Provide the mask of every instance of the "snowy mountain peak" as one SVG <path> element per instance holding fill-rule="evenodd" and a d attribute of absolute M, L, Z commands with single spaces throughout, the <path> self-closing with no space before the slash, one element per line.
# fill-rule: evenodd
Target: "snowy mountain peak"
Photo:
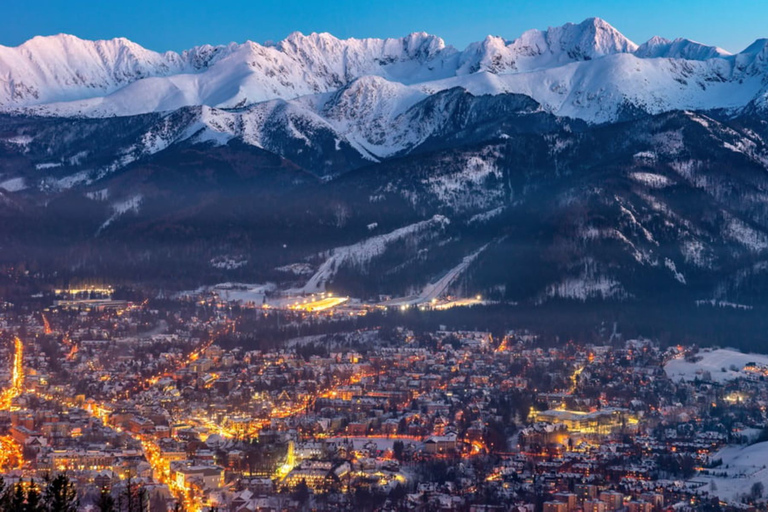
<path fill-rule="evenodd" d="M 641 45 L 638 49 L 646 47 L 655 47 L 672 43 L 672 41 L 666 38 L 657 35 L 653 36 L 647 41 Z"/>
<path fill-rule="evenodd" d="M 635 52 L 635 55 L 642 58 L 668 58 L 692 60 L 706 60 L 714 58 L 723 58 L 732 55 L 725 50 L 718 47 L 705 45 L 701 43 L 687 39 L 681 38 L 670 40 L 657 36 L 655 36 L 639 46 Z"/>
<path fill-rule="evenodd" d="M 351 129 L 344 116 L 354 116 L 354 129 L 364 130 L 365 122 L 376 122 L 382 140 L 387 139 L 384 123 L 427 96 L 458 86 L 474 95 L 522 94 L 531 98 L 552 114 L 600 123 L 615 121 L 623 116 L 677 110 L 723 109 L 734 112 L 752 105 L 763 105 L 768 97 L 768 40 L 759 40 L 736 56 L 719 48 L 680 38 L 671 41 L 657 36 L 638 46 L 601 18 L 590 18 L 579 23 L 528 31 L 512 40 L 492 35 L 459 51 L 435 36 L 419 31 L 401 38 L 339 39 L 329 33 L 293 33 L 281 42 L 260 44 L 252 41 L 216 46 L 202 45 L 180 53 L 157 53 L 123 38 L 104 41 L 89 41 L 66 35 L 35 38 L 15 48 L 0 47 L 0 111 L 31 112 L 40 115 L 105 117 L 167 111 L 196 105 L 239 110 L 273 100 L 297 102 L 296 108 L 307 109 L 307 118 L 328 114 L 338 121 L 341 134 Z"/>
<path fill-rule="evenodd" d="M 483 71 L 497 74 L 506 72 L 525 71 L 563 65 L 570 62 L 590 60 L 612 54 L 632 52 L 636 49 L 636 45 L 607 23 L 598 18 L 590 18 L 579 24 L 569 23 L 560 27 L 551 27 L 544 31 L 534 29 L 527 31 L 515 40 L 507 41 L 503 38 L 489 35 L 482 41 L 470 44 L 461 56 L 457 74 L 470 74 Z"/>
<path fill-rule="evenodd" d="M 207 44 L 192 48 L 181 53 L 181 60 L 186 63 L 195 70 L 201 70 L 207 68 L 217 60 L 237 50 L 241 46 L 233 42 L 228 45 L 221 45 L 215 46 Z"/>
<path fill-rule="evenodd" d="M 740 71 L 749 76 L 762 75 L 768 73 L 768 39 L 758 39 L 744 50 L 733 57 L 735 61 L 735 68 Z"/>
<path fill-rule="evenodd" d="M 637 45 L 625 37 L 608 23 L 598 18 L 590 18 L 578 24 L 569 23 L 559 27 L 551 27 L 544 31 L 534 29 L 527 31 L 514 41 L 506 41 L 500 37 L 488 36 L 481 42 L 470 44 L 461 56 L 458 74 L 468 74 L 485 71 L 497 74 L 507 72 L 520 72 L 559 66 L 572 62 L 587 61 L 618 53 L 628 53 L 636 50 Z"/>
<path fill-rule="evenodd" d="M 110 93 L 134 81 L 151 76 L 165 76 L 181 71 L 184 67 L 183 58 L 172 52 L 162 54 L 148 50 L 124 38 L 91 41 L 64 34 L 54 36 L 36 37 L 17 47 L 0 47 L 0 75 L 7 77 L 0 86 L 0 104 L 33 104 L 91 97 Z"/>
<path fill-rule="evenodd" d="M 568 23 L 560 27 L 550 27 L 546 32 L 546 38 L 552 51 L 558 50 L 565 52 L 575 60 L 589 60 L 608 55 L 633 52 L 637 49 L 637 45 L 623 35 L 610 24 L 599 18 L 589 18 L 578 24 Z"/>
<path fill-rule="evenodd" d="M 755 41 L 740 53 L 740 55 L 754 55 L 763 52 L 768 44 L 768 38 L 760 38 Z"/>
<path fill-rule="evenodd" d="M 434 57 L 447 48 L 444 41 L 440 38 L 423 32 L 416 32 L 401 38 L 378 39 L 374 38 L 358 39 L 353 38 L 342 40 L 328 33 L 312 33 L 306 36 L 300 32 L 293 32 L 284 40 L 276 44 L 276 48 L 287 54 L 296 56 L 300 59 L 309 57 L 313 51 L 328 56 L 334 55 L 340 52 L 347 52 L 358 58 L 367 57 L 385 63 L 414 59 L 424 62 Z"/>
<path fill-rule="evenodd" d="M 105 40 L 85 40 L 71 34 L 61 33 L 47 36 L 38 35 L 26 41 L 17 47 L 19 50 L 36 51 L 44 50 L 53 51 L 58 47 L 71 48 L 78 46 L 89 46 L 93 45 L 103 47 L 107 46 L 116 47 L 126 46 L 135 49 L 142 48 L 137 44 L 123 37 L 118 37 Z"/>
<path fill-rule="evenodd" d="M 509 47 L 507 42 L 503 38 L 489 35 L 482 41 L 470 44 L 460 56 L 459 65 L 457 73 L 461 75 L 468 74 L 472 74 L 481 71 L 496 73 L 517 69 L 516 62 L 518 56 L 514 49 Z"/>

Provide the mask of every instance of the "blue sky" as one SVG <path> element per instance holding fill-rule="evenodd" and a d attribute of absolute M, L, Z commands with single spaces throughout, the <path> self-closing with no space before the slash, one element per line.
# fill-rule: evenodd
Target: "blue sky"
<path fill-rule="evenodd" d="M 126 37 L 154 51 L 180 50 L 204 43 L 219 44 L 250 39 L 259 42 L 282 39 L 292 31 L 311 32 L 329 32 L 339 37 L 398 37 L 414 31 L 424 31 L 438 35 L 459 49 L 490 34 L 512 39 L 529 28 L 546 28 L 595 16 L 603 18 L 632 40 L 641 43 L 654 35 L 672 38 L 680 36 L 720 46 L 730 51 L 740 51 L 757 38 L 768 37 L 768 3 L 764 0 L 644 0 L 633 2 L 618 0 L 328 0 L 228 0 L 46 0 L 18 1 L 4 2 L 0 19 L 0 45 L 14 46 L 36 35 L 47 35 L 66 32 L 88 39 Z"/>

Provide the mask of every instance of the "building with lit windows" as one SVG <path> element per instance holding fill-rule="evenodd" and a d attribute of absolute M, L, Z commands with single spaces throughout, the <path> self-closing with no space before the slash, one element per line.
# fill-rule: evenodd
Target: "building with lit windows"
<path fill-rule="evenodd" d="M 629 430 L 636 429 L 638 421 L 627 409 L 608 408 L 590 412 L 572 411 L 555 409 L 536 413 L 535 421 L 565 426 L 570 433 L 595 434 L 607 435 L 619 430 Z"/>
<path fill-rule="evenodd" d="M 187 489 L 191 487 L 193 482 L 198 482 L 203 489 L 210 490 L 219 489 L 224 483 L 224 472 L 223 468 L 216 466 L 184 466 L 175 468 L 175 478 L 177 486 Z"/>

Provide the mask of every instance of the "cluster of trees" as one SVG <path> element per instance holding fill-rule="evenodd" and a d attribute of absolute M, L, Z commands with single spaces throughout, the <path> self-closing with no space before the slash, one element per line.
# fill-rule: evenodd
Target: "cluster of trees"
<path fill-rule="evenodd" d="M 346 489 L 346 505 L 355 511 L 366 512 L 381 510 L 383 505 L 389 504 L 391 510 L 406 510 L 405 503 L 407 495 L 407 489 L 399 484 L 388 492 L 379 489 L 362 486 Z M 324 492 L 313 494 L 303 479 L 290 493 L 290 497 L 298 502 L 300 511 L 313 510 L 331 510 L 343 506 L 339 499 L 341 491 L 340 485 L 330 486 Z"/>
<path fill-rule="evenodd" d="M 43 482 L 27 481 L 21 480 L 11 485 L 7 484 L 0 476 L 0 512 L 76 512 L 79 506 L 75 486 L 65 475 L 61 474 L 52 478 L 45 478 Z"/>
<path fill-rule="evenodd" d="M 110 490 L 103 488 L 97 497 L 90 496 L 83 498 L 91 503 L 95 512 L 167 512 L 171 509 L 175 512 L 184 512 L 184 506 L 162 494 L 152 494 L 141 484 L 130 477 L 122 481 Z M 214 508 L 209 512 L 217 512 Z"/>
<path fill-rule="evenodd" d="M 243 471 L 247 471 L 249 475 L 260 474 L 271 474 L 278 465 L 278 461 L 282 460 L 286 456 L 288 449 L 288 443 L 268 442 L 270 443 L 261 442 L 257 439 L 252 439 L 245 442 L 241 448 L 244 452 L 244 456 L 239 468 Z"/>
<path fill-rule="evenodd" d="M 663 454 L 657 459 L 657 463 L 659 471 L 678 478 L 687 479 L 692 478 L 696 473 L 696 462 L 694 458 L 689 455 L 669 454 Z"/>
<path fill-rule="evenodd" d="M 264 315 L 262 311 L 244 312 L 236 333 L 228 334 L 218 342 L 225 347 L 242 347 L 248 350 L 266 350 L 281 346 L 284 341 L 298 336 L 327 335 L 364 329 L 381 328 L 382 340 L 397 344 L 394 328 L 403 327 L 413 330 L 417 336 L 425 337 L 444 326 L 450 329 L 478 329 L 491 332 L 498 341 L 509 330 L 527 329 L 538 334 L 538 344 L 543 347 L 560 347 L 568 340 L 580 343 L 607 343 L 615 321 L 623 340 L 642 336 L 654 339 L 664 346 L 679 342 L 704 346 L 723 344 L 753 350 L 768 350 L 764 339 L 758 339 L 760 333 L 768 329 L 768 316 L 764 307 L 756 306 L 754 310 L 733 310 L 703 306 L 671 304 L 669 300 L 653 304 L 641 301 L 618 303 L 595 301 L 580 302 L 568 301 L 554 301 L 542 305 L 511 305 L 501 304 L 453 309 L 446 311 L 421 311 L 414 307 L 407 311 L 373 312 L 363 317 L 335 322 L 316 321 L 312 319 L 299 323 L 295 317 L 287 313 Z M 318 347 L 305 348 L 302 355 L 306 357 L 323 351 Z M 447 339 L 447 343 L 453 344 L 455 340 Z"/>
<path fill-rule="evenodd" d="M 9 483 L 0 478 L 0 512 L 77 512 L 80 508 L 81 503 L 74 483 L 64 473 L 53 477 L 47 476 L 41 481 L 31 480 L 20 480 L 14 483 Z M 169 502 L 165 499 L 151 499 L 145 488 L 129 478 L 120 490 L 111 493 L 109 489 L 102 489 L 97 497 L 87 496 L 83 498 L 86 504 L 96 512 L 165 512 L 169 510 Z M 176 503 L 174 512 L 183 512 L 182 506 Z"/>

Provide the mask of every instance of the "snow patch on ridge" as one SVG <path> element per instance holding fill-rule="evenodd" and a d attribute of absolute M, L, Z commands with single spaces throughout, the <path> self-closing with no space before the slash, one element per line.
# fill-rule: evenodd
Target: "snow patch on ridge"
<path fill-rule="evenodd" d="M 140 194 L 135 195 L 118 202 L 112 203 L 112 214 L 100 227 L 97 234 L 104 230 L 106 228 L 119 217 L 129 212 L 138 213 L 144 197 Z"/>
<path fill-rule="evenodd" d="M 329 252 L 326 259 L 311 278 L 307 282 L 301 291 L 305 293 L 313 293 L 325 291 L 326 284 L 332 279 L 343 265 L 351 264 L 359 266 L 364 266 L 374 258 L 383 254 L 391 243 L 412 236 L 417 236 L 423 233 L 441 229 L 450 222 L 447 218 L 441 215 L 436 215 L 430 219 L 400 228 L 388 233 L 370 238 L 349 246 L 335 248 Z"/>
<path fill-rule="evenodd" d="M 634 172 L 629 175 L 633 180 L 650 188 L 657 189 L 667 188 L 675 183 L 667 177 L 662 175 L 646 172 Z"/>
<path fill-rule="evenodd" d="M 723 234 L 727 237 L 741 244 L 752 252 L 758 253 L 768 249 L 768 237 L 767 235 L 752 228 L 742 221 L 736 218 L 729 218 Z"/>

